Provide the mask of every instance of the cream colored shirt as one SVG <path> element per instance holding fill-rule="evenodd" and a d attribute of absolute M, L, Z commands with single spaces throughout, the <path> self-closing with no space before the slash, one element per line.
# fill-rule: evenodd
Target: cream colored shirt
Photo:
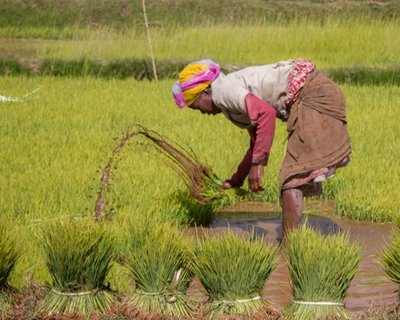
<path fill-rule="evenodd" d="M 227 118 L 240 128 L 250 128 L 254 125 L 247 115 L 245 103 L 245 98 L 250 92 L 276 109 L 281 108 L 286 96 L 289 75 L 294 65 L 294 60 L 289 60 L 280 62 L 273 64 L 249 67 L 224 75 L 222 72 L 211 84 L 213 102 L 222 112 Z"/>

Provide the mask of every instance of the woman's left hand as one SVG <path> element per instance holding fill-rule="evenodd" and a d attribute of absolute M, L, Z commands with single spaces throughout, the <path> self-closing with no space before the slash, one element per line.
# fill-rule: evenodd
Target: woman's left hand
<path fill-rule="evenodd" d="M 223 190 L 224 189 L 228 189 L 232 188 L 232 186 L 230 182 L 228 181 L 224 181 L 222 185 Z"/>
<path fill-rule="evenodd" d="M 249 182 L 249 186 L 252 191 L 255 192 L 262 191 L 264 190 L 263 183 L 262 179 L 263 179 L 264 170 L 264 166 L 261 164 L 255 164 L 251 166 L 248 178 Z"/>

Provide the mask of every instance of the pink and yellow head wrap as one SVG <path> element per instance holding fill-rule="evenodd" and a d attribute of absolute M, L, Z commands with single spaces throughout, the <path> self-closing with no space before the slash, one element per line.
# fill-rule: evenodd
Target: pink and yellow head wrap
<path fill-rule="evenodd" d="M 179 80 L 172 86 L 173 96 L 176 104 L 179 108 L 183 108 L 189 106 L 197 99 L 204 89 L 208 87 L 213 80 L 217 78 L 220 73 L 220 69 L 218 64 L 209 59 L 207 59 L 191 63 L 179 73 Z"/>

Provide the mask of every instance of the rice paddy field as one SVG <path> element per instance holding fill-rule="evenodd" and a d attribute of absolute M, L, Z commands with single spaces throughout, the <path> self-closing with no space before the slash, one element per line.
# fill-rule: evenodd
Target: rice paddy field
<path fill-rule="evenodd" d="M 332 67 L 373 66 L 381 66 L 397 64 L 398 60 L 396 53 L 400 50 L 398 41 L 395 40 L 399 26 L 398 21 L 372 20 L 361 18 L 349 21 L 339 21 L 333 18 L 328 18 L 323 23 L 316 21 L 294 20 L 286 23 L 270 24 L 259 22 L 244 26 L 208 25 L 180 28 L 179 26 L 167 28 L 157 28 L 152 33 L 153 44 L 157 59 L 169 59 L 192 60 L 201 57 L 213 57 L 222 63 L 230 63 L 241 66 L 248 64 L 261 64 L 267 61 L 277 61 L 299 56 L 305 56 L 317 62 L 320 68 Z M 98 60 L 107 59 L 146 58 L 149 53 L 146 37 L 138 30 L 119 30 L 103 27 L 98 30 L 90 30 L 82 28 L 69 29 L 41 28 L 18 29 L 3 27 L 0 31 L 0 36 L 7 39 L 1 43 L 1 57 L 18 56 L 25 59 L 42 59 L 46 58 L 65 59 L 91 59 Z M 231 39 L 227 43 L 224 39 Z M 27 42 L 27 38 L 33 39 Z"/>
<path fill-rule="evenodd" d="M 101 172 L 118 141 L 130 125 L 137 122 L 189 148 L 222 179 L 230 177 L 247 149 L 249 135 L 228 122 L 223 116 L 204 116 L 190 110 L 178 110 L 172 100 L 170 89 L 175 78 L 164 78 L 159 81 L 92 77 L 7 75 L 4 69 L 0 81 L 0 97 L 22 97 L 33 92 L 20 102 L 0 101 L 0 220 L 10 222 L 23 250 L 8 283 L 21 290 L 28 282 L 47 284 L 51 279 L 39 245 L 40 233 L 45 223 L 71 219 L 92 221 L 95 213 L 95 203 L 100 184 Z M 158 24 L 155 17 L 150 29 L 156 59 L 167 61 L 188 61 L 209 56 L 222 64 L 240 66 L 267 63 L 298 57 L 310 58 L 320 69 L 362 67 L 382 68 L 398 66 L 400 19 L 395 15 L 388 18 L 359 15 L 352 17 L 332 15 L 322 18 L 296 16 L 290 19 L 242 19 L 240 23 L 220 22 L 204 18 L 199 24 L 187 25 L 175 22 Z M 324 193 L 319 200 L 328 199 L 335 201 L 334 214 L 353 219 L 379 222 L 397 222 L 400 217 L 399 191 L 400 175 L 400 124 L 400 86 L 390 83 L 375 85 L 356 85 L 349 82 L 340 84 L 346 96 L 348 122 L 353 148 L 349 167 L 338 170 L 335 177 L 324 185 Z M 48 58 L 69 61 L 84 59 L 106 61 L 148 58 L 149 52 L 146 35 L 142 27 L 100 24 L 86 25 L 71 23 L 64 26 L 36 23 L 26 25 L 9 22 L 0 24 L 0 59 L 34 63 Z M 127 221 L 140 222 L 152 216 L 185 227 L 190 221 L 192 215 L 181 208 L 187 187 L 171 168 L 152 151 L 128 142 L 114 163 L 110 189 L 107 193 L 107 210 L 112 213 L 111 229 L 121 250 L 124 246 Z M 270 160 L 264 176 L 265 190 L 256 200 L 271 203 L 279 210 L 278 173 L 285 151 L 286 128 L 284 123 L 278 123 Z M 114 264 L 107 278 L 114 290 L 130 292 L 128 271 L 122 265 Z"/>
<path fill-rule="evenodd" d="M 179 110 L 174 107 L 170 97 L 170 81 L 150 82 L 138 82 L 130 80 L 107 80 L 88 78 L 83 79 L 2 77 L 0 86 L 12 96 L 19 96 L 39 88 L 36 99 L 22 103 L 1 103 L 2 120 L 1 159 L 2 166 L 1 185 L 1 206 L 3 215 L 28 221 L 38 219 L 55 218 L 61 215 L 89 216 L 93 213 L 96 193 L 100 183 L 100 171 L 116 142 L 114 138 L 120 137 L 128 126 L 137 122 L 190 147 L 222 177 L 229 177 L 236 167 L 247 147 L 247 134 L 234 127 L 222 117 L 206 117 L 187 110 Z M 397 181 L 400 174 L 397 164 L 397 137 L 399 129 L 396 111 L 400 103 L 399 87 L 344 85 L 348 105 L 349 126 L 354 149 L 350 167 L 340 171 L 326 188 L 327 194 L 337 200 L 337 213 L 348 217 L 382 222 L 395 220 L 399 213 Z M 164 199 L 185 188 L 174 172 L 157 159 L 144 152 L 137 152 L 128 146 L 121 154 L 115 173 L 111 194 L 112 202 L 118 212 L 162 213 Z M 285 147 L 285 125 L 279 125 L 273 147 L 271 161 L 265 173 L 268 200 L 278 201 L 277 175 Z"/>

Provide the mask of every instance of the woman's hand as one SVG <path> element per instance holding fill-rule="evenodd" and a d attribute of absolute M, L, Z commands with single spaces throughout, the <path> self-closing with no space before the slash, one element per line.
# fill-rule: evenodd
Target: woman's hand
<path fill-rule="evenodd" d="M 224 181 L 222 185 L 223 189 L 228 189 L 232 188 L 232 186 L 230 182 L 228 181 Z"/>
<path fill-rule="evenodd" d="M 264 170 L 264 166 L 261 164 L 253 164 L 250 169 L 249 175 L 248 177 L 250 190 L 254 192 L 262 191 L 264 190 L 263 183 L 262 179 L 263 179 Z"/>

